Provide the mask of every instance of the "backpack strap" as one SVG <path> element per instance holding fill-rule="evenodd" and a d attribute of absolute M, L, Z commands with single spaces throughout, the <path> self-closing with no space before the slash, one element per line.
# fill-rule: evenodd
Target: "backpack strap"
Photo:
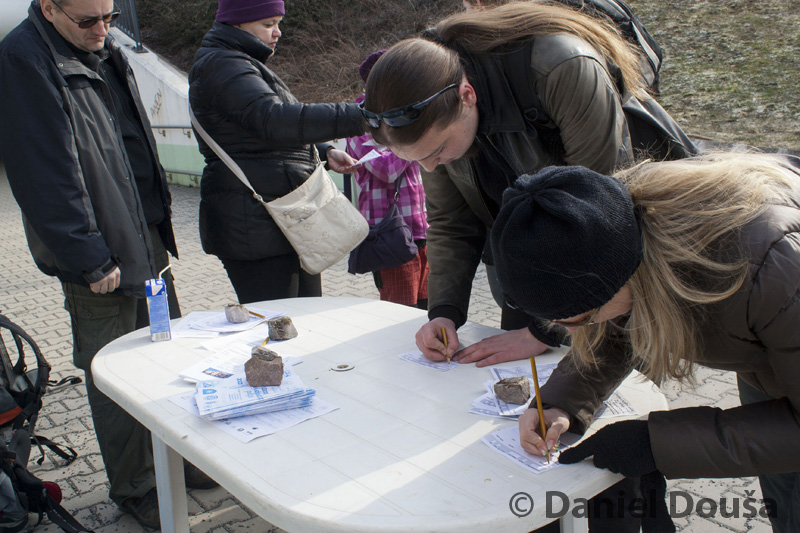
<path fill-rule="evenodd" d="M 2 365 L 3 379 L 9 388 L 15 381 L 17 375 L 14 371 L 14 366 L 11 361 L 9 353 L 1 334 L 0 337 L 0 364 Z M 16 326 L 0 314 L 0 327 L 5 327 L 10 330 L 17 345 L 20 356 L 17 363 L 19 363 L 19 359 L 25 360 L 24 359 L 23 351 L 19 350 L 19 342 L 14 334 L 14 330 L 10 326 Z"/>
<path fill-rule="evenodd" d="M 12 387 L 17 380 L 21 378 L 27 382 L 28 388 L 18 400 L 22 411 L 14 418 L 13 429 L 20 429 L 28 421 L 28 430 L 32 432 L 38 417 L 38 413 L 41 407 L 41 400 L 47 389 L 51 367 L 36 343 L 21 327 L 13 322 L 4 315 L 0 314 L 0 328 L 4 328 L 11 332 L 18 351 L 18 360 L 13 366 L 6 347 L 0 336 L 0 360 L 9 390 L 13 390 Z M 30 381 L 25 362 L 25 343 L 33 350 L 37 363 L 35 383 Z"/>
<path fill-rule="evenodd" d="M 26 494 L 28 503 L 28 511 L 38 515 L 38 520 L 33 528 L 37 527 L 42 521 L 45 515 L 56 525 L 67 533 L 79 533 L 83 532 L 92 533 L 92 531 L 84 527 L 49 494 L 43 481 L 25 469 L 23 465 L 15 463 L 13 467 L 17 488 Z"/>
<path fill-rule="evenodd" d="M 74 385 L 82 383 L 82 378 L 75 376 L 70 375 L 65 377 L 58 381 L 54 379 L 48 380 L 48 385 L 51 390 L 55 388 L 67 385 Z"/>
<path fill-rule="evenodd" d="M 80 523 L 54 499 L 47 493 L 45 511 L 50 521 L 67 533 L 79 533 L 84 532 L 89 533 L 93 533 L 93 530 L 88 529 Z"/>
<path fill-rule="evenodd" d="M 37 445 L 41 453 L 41 457 L 35 462 L 40 465 L 43 463 L 45 456 L 43 446 L 49 448 L 52 453 L 54 453 L 66 461 L 66 463 L 60 466 L 65 466 L 71 463 L 78 457 L 78 453 L 71 447 L 66 445 L 56 443 L 41 435 L 32 435 L 30 438 L 32 444 Z"/>
<path fill-rule="evenodd" d="M 556 160 L 563 162 L 565 151 L 558 127 L 552 119 L 533 88 L 533 78 L 531 72 L 531 57 L 535 41 L 530 41 L 523 47 L 513 52 L 500 55 L 499 62 L 512 90 L 519 109 L 523 116 L 528 126 L 536 131 L 546 152 L 553 154 Z"/>
<path fill-rule="evenodd" d="M 25 374 L 24 348 L 23 341 L 28 344 L 33 351 L 36 358 L 38 371 L 37 376 L 37 383 L 33 384 L 37 390 L 41 389 L 43 395 L 49 378 L 51 368 L 37 344 L 22 328 L 10 320 L 5 315 L 0 314 L 0 328 L 6 328 L 11 332 L 17 347 L 19 355 L 17 363 L 11 368 L 19 374 Z M 1 348 L 10 365 L 10 359 L 4 345 L 0 342 Z M 5 368 L 6 361 L 4 359 L 3 364 Z"/>

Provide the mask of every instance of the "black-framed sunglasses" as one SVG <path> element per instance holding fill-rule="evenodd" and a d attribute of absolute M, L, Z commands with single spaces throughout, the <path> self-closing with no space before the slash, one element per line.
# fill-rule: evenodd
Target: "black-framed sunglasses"
<path fill-rule="evenodd" d="M 101 16 L 97 16 L 80 20 L 75 20 L 56 2 L 51 0 L 54 5 L 71 21 L 77 25 L 80 29 L 89 29 L 95 26 L 100 20 L 104 24 L 108 25 L 115 21 L 120 16 L 121 12 L 119 11 L 115 11 Z"/>
<path fill-rule="evenodd" d="M 564 327 L 580 327 L 590 325 L 594 325 L 597 317 L 604 306 L 600 306 L 594 310 L 591 314 L 578 321 L 572 322 L 564 321 L 566 320 L 556 319 L 550 320 L 550 322 L 560 325 Z"/>
<path fill-rule="evenodd" d="M 380 113 L 371 112 L 364 108 L 364 103 L 358 104 L 363 116 L 372 128 L 379 128 L 381 120 L 391 127 L 401 127 L 409 125 L 416 121 L 419 117 L 424 109 L 439 96 L 448 90 L 459 87 L 460 83 L 454 83 L 446 87 L 429 97 L 413 104 L 396 108 Z"/>
<path fill-rule="evenodd" d="M 588 325 L 594 325 L 597 318 L 604 306 L 600 306 L 593 311 L 593 312 L 582 319 L 574 322 L 569 322 L 562 319 L 551 319 L 547 321 L 564 327 L 580 327 Z M 526 312 L 522 308 L 515 303 L 508 295 L 504 295 L 504 304 L 511 309 Z"/>

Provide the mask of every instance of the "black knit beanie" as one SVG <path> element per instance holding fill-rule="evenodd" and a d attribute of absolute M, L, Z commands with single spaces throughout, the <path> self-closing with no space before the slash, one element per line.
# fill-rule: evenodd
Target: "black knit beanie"
<path fill-rule="evenodd" d="M 630 278 L 640 263 L 642 255 L 642 243 L 630 195 L 618 179 L 602 175 L 582 167 L 548 167 L 534 175 L 523 175 L 504 192 L 501 210 L 491 230 L 491 247 L 498 279 L 507 298 L 531 316 L 547 319 L 562 319 L 576 316 L 597 308 L 608 302 Z"/>

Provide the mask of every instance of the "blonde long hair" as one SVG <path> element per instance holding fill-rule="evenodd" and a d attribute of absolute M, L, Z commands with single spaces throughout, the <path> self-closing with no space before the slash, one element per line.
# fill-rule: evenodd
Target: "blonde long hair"
<path fill-rule="evenodd" d="M 539 36 L 561 33 L 576 35 L 594 47 L 608 61 L 620 69 L 622 89 L 638 97 L 646 97 L 647 89 L 639 67 L 641 59 L 636 49 L 623 38 L 612 24 L 582 13 L 558 3 L 550 3 L 538 0 L 513 3 L 475 12 L 465 12 L 452 15 L 439 22 L 433 29 L 444 44 L 421 38 L 404 39 L 387 50 L 373 68 L 367 80 L 364 107 L 375 113 L 380 113 L 426 99 L 443 88 L 454 83 L 460 83 L 465 73 L 458 54 L 450 45 L 454 45 L 466 52 L 480 53 L 533 39 Z M 368 130 L 378 142 L 387 146 L 415 144 L 432 126 L 445 127 L 458 118 L 462 104 L 458 91 L 448 91 L 429 104 L 417 121 L 404 127 L 390 128 L 384 124 Z"/>
<path fill-rule="evenodd" d="M 632 310 L 624 330 L 630 340 L 632 355 L 643 359 L 642 372 L 657 383 L 667 378 L 691 380 L 692 365 L 702 350 L 701 325 L 708 305 L 728 298 L 740 288 L 748 275 L 748 260 L 737 247 L 738 229 L 762 214 L 773 201 L 789 201 L 790 193 L 798 194 L 798 181 L 770 155 L 717 153 L 684 160 L 664 162 L 646 162 L 615 174 L 629 190 L 639 219 L 643 245 L 642 263 L 628 282 L 634 299 Z M 602 323 L 578 329 L 573 334 L 572 350 L 577 360 L 587 364 L 595 364 L 602 355 L 596 351 L 614 326 Z"/>
<path fill-rule="evenodd" d="M 628 43 L 613 24 L 605 20 L 566 6 L 562 3 L 545 0 L 529 0 L 507 3 L 492 8 L 454 14 L 441 21 L 434 28 L 444 42 L 455 42 L 468 52 L 485 52 L 511 43 L 523 41 L 540 36 L 562 33 L 572 34 L 587 42 L 600 52 L 605 59 L 618 66 L 622 74 L 622 82 L 626 90 L 638 97 L 647 97 L 646 85 L 640 70 L 640 58 L 638 50 Z"/>

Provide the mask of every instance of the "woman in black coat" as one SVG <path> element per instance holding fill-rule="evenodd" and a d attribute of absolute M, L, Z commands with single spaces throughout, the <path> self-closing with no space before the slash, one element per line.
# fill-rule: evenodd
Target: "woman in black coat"
<path fill-rule="evenodd" d="M 198 121 L 208 133 L 240 166 L 256 191 L 267 201 L 283 196 L 301 185 L 315 169 L 321 156 L 332 170 L 342 173 L 351 172 L 355 159 L 323 141 L 360 135 L 364 132 L 360 113 L 356 104 L 300 104 L 279 77 L 263 64 L 274 52 L 281 33 L 279 26 L 285 11 L 283 0 L 220 0 L 215 22 L 203 40 L 189 75 L 189 101 Z M 205 143 L 199 138 L 200 149 L 206 161 L 201 184 L 200 233 L 203 250 L 220 258 L 241 303 L 290 297 L 321 295 L 321 277 L 302 270 L 296 253 L 262 205 Z"/>

